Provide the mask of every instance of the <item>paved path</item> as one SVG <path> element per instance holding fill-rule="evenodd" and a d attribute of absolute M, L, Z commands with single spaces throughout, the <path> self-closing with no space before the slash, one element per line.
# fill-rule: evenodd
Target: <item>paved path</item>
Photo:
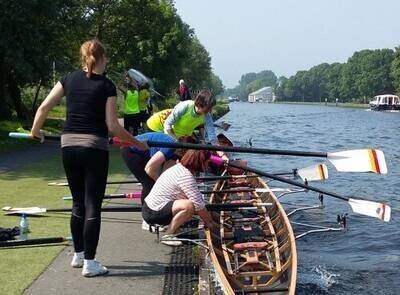
<path fill-rule="evenodd" d="M 110 271 L 108 275 L 103 277 L 87 278 L 82 277 L 80 269 L 74 269 L 69 266 L 73 252 L 72 247 L 68 246 L 54 261 L 42 275 L 26 290 L 24 294 L 44 295 L 49 294 L 110 294 L 114 295 L 121 294 L 153 295 L 162 293 L 164 281 L 165 270 L 170 260 L 171 248 L 155 242 L 156 235 L 141 230 L 141 218 L 140 213 L 125 212 L 102 213 L 102 221 L 101 236 L 98 249 L 97 259 L 107 266 Z M 139 189 L 133 184 L 120 186 L 119 192 L 126 192 Z M 111 203 L 125 204 L 133 201 L 122 200 Z"/>

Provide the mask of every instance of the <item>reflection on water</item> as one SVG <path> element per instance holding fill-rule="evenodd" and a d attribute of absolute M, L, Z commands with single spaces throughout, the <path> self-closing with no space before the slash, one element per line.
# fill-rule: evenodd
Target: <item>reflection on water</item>
<path fill-rule="evenodd" d="M 384 223 L 376 219 L 353 214 L 347 203 L 325 196 L 325 208 L 301 213 L 294 216 L 293 221 L 321 224 L 322 223 L 334 225 L 337 214 L 349 213 L 349 231 L 345 233 L 327 233 L 309 236 L 297 241 L 299 264 L 297 294 L 397 294 L 400 276 L 400 197 L 397 189 L 400 185 L 400 113 L 390 113 L 370 112 L 360 109 L 351 109 L 319 106 L 299 105 L 232 103 L 230 112 L 222 119 L 233 125 L 227 133 L 236 145 L 246 145 L 251 137 L 253 147 L 274 148 L 278 149 L 333 152 L 342 150 L 368 148 L 373 147 L 384 151 L 389 172 L 386 176 L 367 173 L 338 173 L 332 165 L 325 161 L 329 170 L 329 179 L 324 183 L 312 183 L 315 186 L 347 196 L 354 196 L 370 200 L 385 201 L 392 207 L 392 219 L 390 223 Z M 308 166 L 317 163 L 324 162 L 324 159 L 244 154 L 240 156 L 249 160 L 249 165 L 267 172 L 284 171 Z M 317 204 L 317 193 L 304 193 L 283 197 L 282 201 L 304 205 Z M 270 186 L 279 186 L 283 185 L 273 181 Z M 293 207 L 287 206 L 288 210 Z"/>

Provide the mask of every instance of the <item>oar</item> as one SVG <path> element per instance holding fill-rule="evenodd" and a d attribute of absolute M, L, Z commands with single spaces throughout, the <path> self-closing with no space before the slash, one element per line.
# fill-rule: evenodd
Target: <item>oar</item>
<path fill-rule="evenodd" d="M 219 151 L 242 153 L 251 153 L 260 154 L 279 155 L 326 158 L 335 166 L 338 171 L 345 172 L 372 172 L 382 174 L 387 174 L 387 168 L 384 155 L 382 151 L 374 149 L 369 149 L 351 150 L 331 153 L 323 152 L 310 152 L 304 151 L 284 150 L 260 148 L 248 147 L 241 147 L 219 146 L 200 144 L 183 143 L 173 142 L 163 142 L 147 141 L 147 144 L 151 147 L 179 148 L 200 150 Z"/>
<path fill-rule="evenodd" d="M 19 215 L 23 214 L 32 215 L 36 215 L 48 212 L 69 212 L 73 209 L 71 208 L 52 208 L 30 207 L 25 207 L 21 208 L 15 207 L 7 206 L 2 208 L 6 215 Z M 140 212 L 141 210 L 141 206 L 108 206 L 106 207 L 101 208 L 102 213 L 103 212 Z"/>
<path fill-rule="evenodd" d="M 328 170 L 325 164 L 319 164 L 303 168 L 297 169 L 293 169 L 292 172 L 284 172 L 274 173 L 274 175 L 289 175 L 298 176 L 304 181 L 322 181 L 328 179 Z M 225 175 L 221 176 L 210 176 L 196 177 L 196 180 L 205 182 L 212 181 L 238 179 L 255 178 L 260 176 L 257 175 Z M 132 184 L 141 183 L 137 180 L 128 180 L 124 181 L 111 181 L 106 183 L 107 185 L 120 184 Z M 49 182 L 48 185 L 51 186 L 68 186 L 68 182 Z"/>
<path fill-rule="evenodd" d="M 111 181 L 106 183 L 107 185 L 122 184 L 132 184 L 141 183 L 137 180 L 129 180 L 125 181 Z M 68 182 L 50 182 L 49 181 L 48 186 L 68 186 Z"/>
<path fill-rule="evenodd" d="M 212 190 L 201 190 L 199 191 L 203 194 L 225 193 L 231 194 L 229 193 L 238 193 L 253 192 L 262 193 L 269 192 L 272 190 L 265 188 L 242 188 L 240 189 L 234 189 Z M 136 192 L 127 193 L 113 194 L 106 195 L 102 198 L 104 199 L 137 199 L 141 198 L 141 192 L 139 191 L 134 191 Z M 71 196 L 66 196 L 61 199 L 65 200 L 71 200 L 74 198 Z"/>
<path fill-rule="evenodd" d="M 37 138 L 32 135 L 33 134 L 28 133 L 10 132 L 9 137 L 18 139 L 39 140 L 41 138 Z M 128 142 L 119 140 L 119 138 L 115 137 L 113 138 L 109 138 L 109 142 L 110 144 L 114 144 L 120 146 L 131 146 L 132 144 Z M 46 140 L 53 141 L 60 141 L 62 136 L 58 135 L 44 135 L 44 139 Z"/>
<path fill-rule="evenodd" d="M 391 208 L 387 205 L 383 203 L 379 203 L 375 202 L 347 197 L 331 192 L 311 186 L 298 182 L 285 178 L 278 176 L 252 168 L 246 166 L 246 167 L 231 163 L 228 163 L 228 166 L 230 166 L 248 171 L 272 179 L 289 184 L 313 191 L 339 199 L 343 200 L 348 202 L 354 212 L 360 214 L 378 218 L 386 222 L 390 221 L 391 212 Z"/>
<path fill-rule="evenodd" d="M 37 245 L 50 244 L 54 244 L 61 243 L 69 241 L 72 241 L 72 237 L 49 237 L 45 238 L 39 238 L 23 240 L 16 240 L 4 241 L 0 242 L 0 248 L 6 247 L 25 246 Z"/>
<path fill-rule="evenodd" d="M 23 214 L 32 215 L 36 215 L 48 212 L 69 212 L 73 209 L 69 208 L 57 208 L 53 209 L 36 207 L 30 207 L 20 208 L 7 206 L 2 208 L 6 215 L 19 215 Z M 223 211 L 249 209 L 251 209 L 268 206 L 272 206 L 272 203 L 259 203 L 255 202 L 253 203 L 240 203 L 218 204 L 206 204 L 207 210 L 212 211 Z M 110 206 L 108 207 L 103 207 L 101 211 L 104 212 L 141 212 L 142 208 L 141 206 Z"/>
<path fill-rule="evenodd" d="M 304 181 L 323 181 L 329 178 L 327 166 L 324 164 L 313 165 L 308 167 L 297 169 L 293 169 L 292 172 L 284 172 L 272 173 L 275 175 L 280 176 L 291 175 L 300 177 Z M 222 176 L 211 176 L 197 177 L 196 180 L 201 181 L 208 181 L 225 180 L 238 179 L 253 178 L 260 177 L 257 175 L 224 175 Z M 216 160 L 216 164 L 221 164 L 220 160 Z M 212 157 L 212 161 L 214 161 L 214 157 Z"/>

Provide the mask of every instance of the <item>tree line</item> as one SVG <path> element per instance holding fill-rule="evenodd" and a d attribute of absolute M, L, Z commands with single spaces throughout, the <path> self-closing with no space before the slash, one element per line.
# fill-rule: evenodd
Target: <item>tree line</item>
<path fill-rule="evenodd" d="M 178 84 L 179 79 L 184 78 L 193 91 L 205 87 L 210 89 L 217 95 L 223 91 L 222 81 L 212 72 L 210 55 L 198 39 L 190 26 L 182 21 L 175 8 L 172 0 L 46 0 L 37 1 L 19 0 L 17 1 L 0 1 L 0 25 L 2 31 L 0 35 L 0 118 L 7 118 L 15 114 L 22 119 L 30 117 L 40 101 L 43 88 L 47 89 L 62 76 L 79 67 L 79 47 L 87 39 L 97 37 L 106 45 L 109 62 L 106 74 L 118 84 L 122 79 L 124 71 L 133 68 L 140 70 L 153 80 L 156 89 L 162 94 L 171 95 Z M 28 93 L 25 89 L 32 89 Z"/>
<path fill-rule="evenodd" d="M 337 99 L 342 102 L 353 102 L 358 103 L 367 102 L 373 96 L 386 93 L 400 93 L 400 47 L 393 49 L 363 50 L 356 52 L 344 63 L 323 63 L 306 70 L 299 71 L 294 75 L 288 78 L 281 76 L 274 82 L 271 80 L 265 81 L 261 81 L 258 76 L 262 73 L 268 72 L 272 78 L 275 74 L 270 71 L 264 71 L 258 74 L 253 73 L 249 73 L 242 76 L 238 86 L 233 89 L 227 89 L 227 95 L 236 95 L 243 99 L 247 99 L 247 95 L 252 91 L 256 90 L 253 86 L 255 85 L 260 88 L 267 86 L 273 86 L 277 100 L 286 101 L 305 101 L 309 102 L 334 101 Z"/>
<path fill-rule="evenodd" d="M 275 88 L 277 84 L 277 77 L 274 72 L 270 70 L 266 70 L 258 73 L 253 72 L 242 75 L 238 85 L 236 87 L 226 90 L 225 95 L 233 97 L 237 97 L 241 100 L 247 100 L 248 95 L 252 92 L 264 87 L 271 86 Z"/>

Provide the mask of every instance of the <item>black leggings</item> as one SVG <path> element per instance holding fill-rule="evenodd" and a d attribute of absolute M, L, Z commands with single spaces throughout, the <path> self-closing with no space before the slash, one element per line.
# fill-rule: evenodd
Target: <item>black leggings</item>
<path fill-rule="evenodd" d="M 150 158 L 145 157 L 135 153 L 130 152 L 128 148 L 123 148 L 122 156 L 127 166 L 131 172 L 142 185 L 141 200 L 142 205 L 145 198 L 149 193 L 154 185 L 155 181 L 145 172 L 145 167 Z"/>
<path fill-rule="evenodd" d="M 130 133 L 134 136 L 138 135 L 138 130 L 140 126 L 141 122 L 141 113 L 137 113 L 139 114 L 125 114 L 124 117 L 124 128 Z"/>
<path fill-rule="evenodd" d="M 109 162 L 109 152 L 104 150 L 82 147 L 62 147 L 63 163 L 71 193 L 73 197 L 73 205 L 70 223 L 75 252 L 80 252 L 84 251 L 84 259 L 94 259 L 99 239 L 101 220 L 101 207 L 106 185 Z"/>

